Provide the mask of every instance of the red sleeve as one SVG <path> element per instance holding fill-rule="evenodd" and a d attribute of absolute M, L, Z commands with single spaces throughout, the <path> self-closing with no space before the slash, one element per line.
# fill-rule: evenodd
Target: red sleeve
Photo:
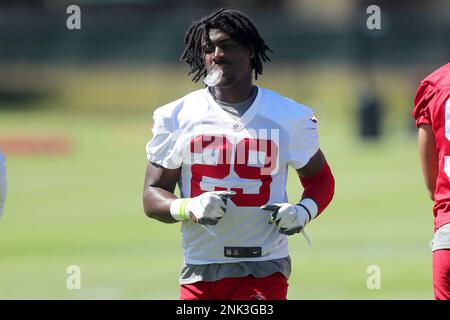
<path fill-rule="evenodd" d="M 431 124 L 430 105 L 435 95 L 435 91 L 433 86 L 427 82 L 422 82 L 417 90 L 414 103 L 415 105 L 414 109 L 412 113 L 413 118 L 416 120 L 416 126 L 418 127 L 422 124 Z"/>
<path fill-rule="evenodd" d="M 313 176 L 300 178 L 302 184 L 304 188 L 302 198 L 309 198 L 315 201 L 318 207 L 318 215 L 326 208 L 333 198 L 335 186 L 335 181 L 331 171 L 327 163 L 326 162 L 321 171 Z"/>

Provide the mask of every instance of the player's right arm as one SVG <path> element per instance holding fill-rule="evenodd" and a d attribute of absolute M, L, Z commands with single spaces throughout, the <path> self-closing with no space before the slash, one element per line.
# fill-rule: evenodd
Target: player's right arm
<path fill-rule="evenodd" d="M 147 216 L 158 220 L 165 223 L 175 223 L 179 222 L 171 216 L 170 209 L 171 203 L 177 198 L 174 194 L 175 187 L 181 172 L 181 168 L 172 169 L 168 169 L 156 164 L 149 162 L 147 166 L 144 185 L 143 196 L 143 201 L 144 211 Z"/>
<path fill-rule="evenodd" d="M 165 223 L 175 223 L 179 221 L 193 221 L 191 222 L 207 225 L 214 225 L 218 223 L 226 211 L 227 199 L 237 193 L 233 191 L 215 191 L 205 192 L 193 198 L 177 198 L 174 194 L 175 185 L 179 179 L 181 172 L 181 168 L 168 169 L 149 161 L 147 168 L 144 185 L 143 198 L 144 211 L 147 216 L 158 220 Z"/>
<path fill-rule="evenodd" d="M 414 101 L 414 108 L 412 115 L 416 122 L 418 129 L 418 143 L 419 155 L 422 171 L 427 189 L 430 197 L 434 201 L 434 196 L 438 174 L 439 166 L 438 153 L 436 147 L 436 143 L 432 125 L 431 106 L 435 105 L 436 92 L 435 87 L 428 81 L 423 80 L 420 84 L 417 90 Z"/>
<path fill-rule="evenodd" d="M 438 174 L 438 156 L 436 148 L 435 139 L 431 125 L 427 124 L 420 124 L 418 132 L 418 145 L 420 161 L 421 161 L 422 170 L 426 186 L 428 190 L 430 198 L 434 201 L 434 195 L 436 187 L 436 183 Z"/>

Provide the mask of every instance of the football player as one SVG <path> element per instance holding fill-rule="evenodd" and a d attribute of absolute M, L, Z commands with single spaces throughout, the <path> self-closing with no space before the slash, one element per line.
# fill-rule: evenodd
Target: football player
<path fill-rule="evenodd" d="M 420 159 L 425 182 L 430 197 L 434 202 L 434 228 L 435 234 L 431 244 L 433 255 L 433 279 L 435 300 L 450 299 L 450 62 L 427 76 L 420 84 L 416 93 L 414 109 L 412 113 L 418 128 L 418 142 Z"/>
<path fill-rule="evenodd" d="M 288 236 L 300 232 L 328 206 L 334 194 L 334 178 L 318 143 L 317 122 L 311 109 L 277 93 L 253 84 L 252 78 L 262 74 L 264 61 L 268 61 L 269 48 L 250 18 L 238 11 L 221 9 L 192 24 L 185 37 L 185 49 L 180 60 L 187 62 L 194 81 L 202 79 L 208 85 L 154 111 L 153 137 L 146 147 L 148 161 L 143 198 L 145 215 L 165 223 L 181 222 L 184 263 L 180 277 L 180 297 L 187 300 L 200 299 L 286 299 L 291 266 L 288 250 Z M 288 166 L 295 168 L 305 191 L 297 204 L 288 203 L 286 192 Z M 173 194 L 177 182 L 180 190 L 180 199 Z"/>

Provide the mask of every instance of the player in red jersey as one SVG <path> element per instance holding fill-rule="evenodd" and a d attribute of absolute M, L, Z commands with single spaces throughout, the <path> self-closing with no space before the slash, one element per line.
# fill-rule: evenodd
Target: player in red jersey
<path fill-rule="evenodd" d="M 435 300 L 450 300 L 450 62 L 427 76 L 420 84 L 415 97 L 415 107 L 412 114 L 419 129 L 418 138 L 419 152 L 424 178 L 430 197 L 434 202 L 434 225 L 435 235 L 432 242 L 433 260 L 433 277 Z"/>

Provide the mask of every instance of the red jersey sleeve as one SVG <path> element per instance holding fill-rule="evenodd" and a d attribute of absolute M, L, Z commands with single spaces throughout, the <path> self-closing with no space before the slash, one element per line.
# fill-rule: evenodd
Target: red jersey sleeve
<path fill-rule="evenodd" d="M 415 105 L 414 109 L 412 113 L 413 118 L 416 120 L 416 126 L 418 127 L 422 124 L 431 124 L 430 106 L 435 94 L 434 87 L 430 83 L 426 82 L 422 82 L 417 90 L 414 103 Z"/>

